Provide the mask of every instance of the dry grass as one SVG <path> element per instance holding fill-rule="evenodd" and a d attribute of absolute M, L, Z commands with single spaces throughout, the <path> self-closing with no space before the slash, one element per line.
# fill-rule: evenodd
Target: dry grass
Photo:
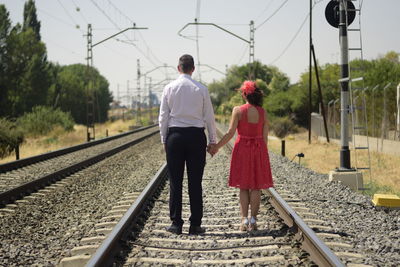
<path fill-rule="evenodd" d="M 336 144 L 319 141 L 314 136 L 310 146 L 308 143 L 308 133 L 307 131 L 290 136 L 286 138 L 286 157 L 292 159 L 300 152 L 304 153 L 305 157 L 301 159 L 301 164 L 319 173 L 327 173 L 339 166 L 340 161 L 339 156 L 340 146 Z M 396 193 L 400 196 L 400 157 L 381 153 L 371 152 L 372 180 L 370 184 L 370 179 L 368 172 L 364 174 L 364 183 L 369 184 L 366 186 L 371 188 L 367 194 L 380 193 Z M 368 166 L 368 155 L 366 151 L 357 152 L 359 167 L 364 166 Z M 281 144 L 280 140 L 269 140 L 269 147 L 271 151 L 281 154 Z M 351 157 L 352 165 L 355 165 L 355 156 L 353 151 Z M 294 161 L 298 162 L 297 156 Z"/>
<path fill-rule="evenodd" d="M 34 138 L 27 138 L 20 148 L 20 158 L 24 158 L 48 152 L 86 142 L 86 126 L 82 125 L 75 125 L 73 131 L 69 132 L 65 132 L 64 130 L 57 128 L 45 136 Z M 106 130 L 108 130 L 108 135 L 110 136 L 127 131 L 129 127 L 136 124 L 133 120 L 117 120 L 117 121 L 100 124 L 95 124 L 96 139 L 106 137 Z M 14 153 L 9 156 L 0 160 L 0 163 L 3 163 L 15 160 L 15 155 Z"/>

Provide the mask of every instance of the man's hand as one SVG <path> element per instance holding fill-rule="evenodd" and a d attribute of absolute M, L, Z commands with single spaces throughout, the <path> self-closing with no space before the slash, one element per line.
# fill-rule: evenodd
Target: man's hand
<path fill-rule="evenodd" d="M 207 152 L 212 156 L 214 156 L 218 151 L 218 146 L 217 148 L 216 144 L 209 144 L 207 147 Z"/>

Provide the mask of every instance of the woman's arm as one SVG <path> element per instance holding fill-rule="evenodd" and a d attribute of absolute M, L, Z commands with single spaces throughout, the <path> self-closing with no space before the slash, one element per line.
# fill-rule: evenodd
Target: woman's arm
<path fill-rule="evenodd" d="M 222 138 L 216 145 L 216 150 L 220 149 L 223 146 L 231 140 L 231 139 L 234 135 L 237 128 L 238 122 L 240 118 L 240 107 L 234 107 L 232 113 L 229 129 L 225 135 Z"/>
<path fill-rule="evenodd" d="M 266 145 L 268 145 L 268 139 L 269 127 L 269 123 L 268 119 L 267 112 L 268 111 L 264 110 L 264 118 L 263 133 L 263 137 Z"/>

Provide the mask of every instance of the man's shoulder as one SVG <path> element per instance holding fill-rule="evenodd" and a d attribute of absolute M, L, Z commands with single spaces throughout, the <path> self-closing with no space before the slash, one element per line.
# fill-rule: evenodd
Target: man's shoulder
<path fill-rule="evenodd" d="M 194 85 L 203 91 L 208 91 L 208 90 L 207 86 L 206 86 L 200 82 L 196 80 L 192 79 L 191 79 Z"/>
<path fill-rule="evenodd" d="M 182 81 L 179 81 L 179 79 L 176 79 L 169 82 L 169 83 L 165 85 L 164 90 L 167 90 L 174 87 Z"/>

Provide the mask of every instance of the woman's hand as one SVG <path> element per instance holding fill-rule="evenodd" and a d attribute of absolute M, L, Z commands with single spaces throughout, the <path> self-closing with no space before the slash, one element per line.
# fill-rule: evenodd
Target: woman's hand
<path fill-rule="evenodd" d="M 209 144 L 207 147 L 207 152 L 212 156 L 213 156 L 217 153 L 219 149 L 217 145 L 215 144 Z"/>

